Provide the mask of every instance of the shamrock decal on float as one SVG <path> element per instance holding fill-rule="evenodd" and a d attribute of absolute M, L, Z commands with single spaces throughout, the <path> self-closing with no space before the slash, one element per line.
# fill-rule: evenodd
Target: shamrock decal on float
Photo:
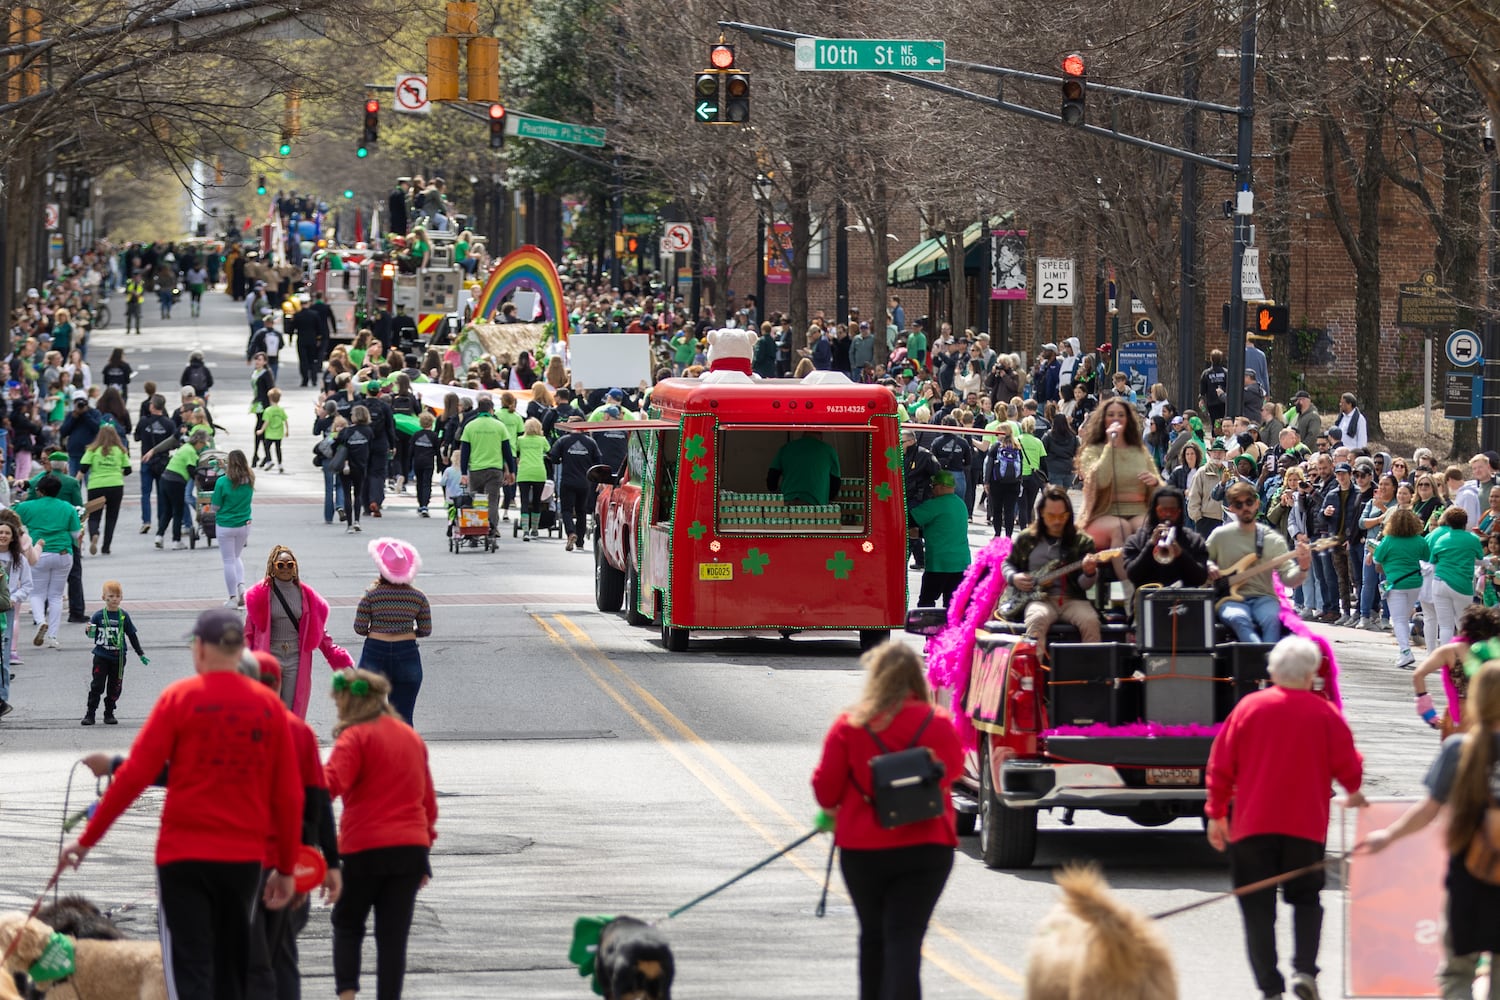
<path fill-rule="evenodd" d="M 707 532 L 707 528 L 699 521 L 695 520 L 687 530 L 687 533 L 696 541 L 700 541 Z"/>
<path fill-rule="evenodd" d="M 765 566 L 769 564 L 770 560 L 768 555 L 762 552 L 757 548 L 751 548 L 742 562 L 742 568 L 745 573 L 753 575 L 763 575 Z"/>
<path fill-rule="evenodd" d="M 839 580 L 844 580 L 848 578 L 854 567 L 854 563 L 843 550 L 839 550 L 829 559 L 825 563 L 825 567 L 834 574 L 835 578 Z"/>
<path fill-rule="evenodd" d="M 890 483 L 881 483 L 874 490 L 876 496 L 879 501 L 886 501 L 892 496 L 893 489 Z"/>
<path fill-rule="evenodd" d="M 903 452 L 901 447 L 897 446 L 893 446 L 885 449 L 885 455 L 888 468 L 892 470 L 897 470 L 901 468 L 902 464 Z"/>
<path fill-rule="evenodd" d="M 695 462 L 703 458 L 708 453 L 702 435 L 693 435 L 685 440 L 684 447 L 684 457 L 691 462 Z"/>
<path fill-rule="evenodd" d="M 690 479 L 695 483 L 702 483 L 706 480 L 708 473 L 707 466 L 694 464 L 691 468 L 689 475 Z"/>

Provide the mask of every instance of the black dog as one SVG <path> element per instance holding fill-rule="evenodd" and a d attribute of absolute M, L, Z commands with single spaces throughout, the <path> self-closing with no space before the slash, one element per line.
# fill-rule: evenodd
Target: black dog
<path fill-rule="evenodd" d="M 54 930 L 78 939 L 109 940 L 123 940 L 125 936 L 106 914 L 82 895 L 71 894 L 60 897 L 57 901 L 42 908 L 36 917 Z"/>
<path fill-rule="evenodd" d="M 603 926 L 597 948 L 596 965 L 597 977 L 603 991 L 604 1000 L 670 1000 L 670 992 L 675 970 L 673 954 L 664 936 L 652 926 L 632 917 L 619 917 Z"/>

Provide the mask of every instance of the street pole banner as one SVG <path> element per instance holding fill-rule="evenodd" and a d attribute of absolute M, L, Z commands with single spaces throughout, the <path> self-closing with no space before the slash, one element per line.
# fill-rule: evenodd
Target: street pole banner
<path fill-rule="evenodd" d="M 1028 296 L 1027 231 L 996 231 L 991 234 L 991 300 L 1026 300 Z"/>
<path fill-rule="evenodd" d="M 1396 841 L 1378 855 L 1359 854 L 1352 857 L 1348 867 L 1345 928 L 1347 996 L 1359 998 L 1438 997 L 1434 973 L 1442 957 L 1441 936 L 1445 894 L 1443 886 L 1448 858 L 1443 841 L 1445 824 L 1439 819 L 1420 832 Z M 1381 799 L 1357 811 L 1354 843 L 1360 843 L 1374 830 L 1387 827 L 1408 809 L 1415 799 Z"/>

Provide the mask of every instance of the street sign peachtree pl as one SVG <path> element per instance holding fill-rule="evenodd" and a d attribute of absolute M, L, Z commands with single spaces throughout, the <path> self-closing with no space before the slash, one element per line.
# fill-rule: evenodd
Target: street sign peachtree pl
<path fill-rule="evenodd" d="M 795 42 L 795 69 L 801 71 L 927 72 L 943 72 L 945 68 L 945 42 L 937 40 L 797 38 Z"/>
<path fill-rule="evenodd" d="M 561 122 L 512 112 L 507 117 L 506 128 L 507 134 L 523 138 L 550 140 L 556 142 L 597 147 L 605 146 L 606 129 Z"/>

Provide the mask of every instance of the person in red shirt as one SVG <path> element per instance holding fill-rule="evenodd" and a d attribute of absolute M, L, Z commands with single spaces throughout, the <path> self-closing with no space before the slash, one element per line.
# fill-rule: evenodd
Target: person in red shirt
<path fill-rule="evenodd" d="M 340 1000 L 353 1000 L 358 991 L 363 937 L 370 910 L 375 909 L 377 1000 L 400 1000 L 404 978 L 407 944 L 417 893 L 430 880 L 429 850 L 436 836 L 437 805 L 424 742 L 387 701 L 392 685 L 383 675 L 364 670 L 345 670 L 334 674 L 333 695 L 338 714 L 333 750 L 324 770 L 330 795 L 344 800 L 338 839 L 344 870 L 343 891 L 332 912 L 335 985 Z"/>
<path fill-rule="evenodd" d="M 928 923 L 951 870 L 958 835 L 950 791 L 952 783 L 963 773 L 963 751 L 950 715 L 933 704 L 920 657 L 913 649 L 892 641 L 866 653 L 862 659 L 868 674 L 861 700 L 837 718 L 827 736 L 811 782 L 817 802 L 835 815 L 834 843 L 841 849 L 841 870 L 860 922 L 859 967 L 861 1000 L 920 997 L 921 946 Z M 890 751 L 923 745 L 944 768 L 942 782 L 945 805 L 942 816 L 888 829 L 882 826 L 866 793 L 871 787 L 870 759 L 883 753 L 872 732 Z"/>
<path fill-rule="evenodd" d="M 303 804 L 297 764 L 283 706 L 275 695 L 237 671 L 245 636 L 238 615 L 228 608 L 201 613 L 191 634 L 195 676 L 172 683 L 161 694 L 82 835 L 64 846 L 59 863 L 76 867 L 120 815 L 167 768 L 166 793 L 156 851 L 162 950 L 169 994 L 178 1000 L 238 1000 L 245 996 L 249 959 L 250 919 L 270 835 L 274 840 L 274 873 L 266 882 L 262 897 L 267 909 L 280 909 L 291 902 Z"/>
<path fill-rule="evenodd" d="M 1233 883 L 1237 888 L 1323 861 L 1333 780 L 1347 790 L 1346 806 L 1363 807 L 1361 759 L 1348 726 L 1337 708 L 1312 689 L 1322 656 L 1316 644 L 1305 638 L 1290 635 L 1276 644 L 1269 657 L 1269 674 L 1274 686 L 1245 697 L 1234 708 L 1212 744 L 1207 777 L 1208 838 L 1217 851 L 1228 851 Z M 1326 879 L 1321 867 L 1283 883 L 1282 894 L 1293 912 L 1294 953 L 1291 992 L 1300 1000 L 1317 1000 L 1317 962 L 1323 913 L 1319 895 Z M 1274 887 L 1239 897 L 1250 964 L 1259 988 L 1266 997 L 1280 998 L 1287 985 L 1279 969 L 1275 933 L 1276 896 Z"/>

